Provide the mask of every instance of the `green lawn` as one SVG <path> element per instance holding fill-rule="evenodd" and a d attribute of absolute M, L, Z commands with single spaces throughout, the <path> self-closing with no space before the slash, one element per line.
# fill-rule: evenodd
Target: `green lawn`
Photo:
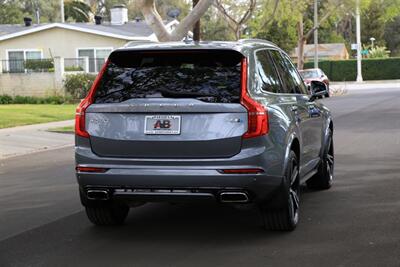
<path fill-rule="evenodd" d="M 49 129 L 47 130 L 51 132 L 64 133 L 74 133 L 74 126 L 67 126 L 63 127 L 58 127 Z"/>
<path fill-rule="evenodd" d="M 0 128 L 5 128 L 17 126 L 33 124 L 49 122 L 56 121 L 69 120 L 74 118 L 76 105 L 75 104 L 55 105 L 50 104 L 46 105 L 36 104 L 14 104 L 6 105 L 2 104 L 0 107 Z"/>

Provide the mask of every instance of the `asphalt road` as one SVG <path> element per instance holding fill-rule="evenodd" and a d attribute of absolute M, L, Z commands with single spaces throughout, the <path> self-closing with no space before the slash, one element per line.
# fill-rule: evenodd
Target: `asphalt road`
<path fill-rule="evenodd" d="M 400 266 L 400 89 L 353 91 L 347 95 L 323 100 L 333 112 L 335 125 L 336 179 L 332 190 L 317 192 L 303 190 L 301 202 L 301 221 L 296 231 L 289 233 L 266 232 L 262 228 L 261 218 L 256 210 L 213 205 L 183 205 L 149 204 L 131 211 L 126 225 L 114 228 L 99 228 L 91 225 L 79 204 L 74 174 L 73 149 L 69 148 L 46 152 L 0 161 L 0 266 L 255 266 Z"/>

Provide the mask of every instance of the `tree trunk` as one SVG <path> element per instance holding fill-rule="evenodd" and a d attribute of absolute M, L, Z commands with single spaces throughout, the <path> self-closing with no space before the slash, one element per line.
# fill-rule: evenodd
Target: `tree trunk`
<path fill-rule="evenodd" d="M 240 40 L 241 36 L 241 31 L 240 26 L 242 25 L 237 25 L 237 27 L 235 31 L 235 36 L 236 40 Z"/>
<path fill-rule="evenodd" d="M 175 30 L 171 33 L 171 37 L 172 41 L 179 41 L 183 39 L 191 29 L 193 29 L 194 24 L 202 17 L 214 0 L 199 0 L 197 4 L 187 16 L 183 19 Z"/>
<path fill-rule="evenodd" d="M 201 29 L 200 18 L 195 24 L 193 30 L 193 40 L 197 42 L 199 42 L 201 39 Z M 193 9 L 196 6 L 199 0 L 193 0 Z"/>
<path fill-rule="evenodd" d="M 306 39 L 304 37 L 304 31 L 303 16 L 301 16 L 298 22 L 297 27 L 298 36 L 297 53 L 297 67 L 300 71 L 301 70 L 304 68 L 304 47 L 306 43 Z"/>
<path fill-rule="evenodd" d="M 141 9 L 142 13 L 145 18 L 147 24 L 151 27 L 158 39 L 158 40 L 162 42 L 167 41 L 179 41 L 183 39 L 187 34 L 191 30 L 192 30 L 196 22 L 202 17 L 214 0 L 199 0 L 195 7 L 192 10 L 179 24 L 172 32 L 168 31 L 163 22 L 161 17 L 156 9 L 155 0 L 136 0 L 137 6 Z"/>
<path fill-rule="evenodd" d="M 170 41 L 170 34 L 166 28 L 163 22 L 161 17 L 156 9 L 154 0 L 137 0 L 138 6 L 139 6 L 147 24 L 154 32 L 160 42 Z"/>

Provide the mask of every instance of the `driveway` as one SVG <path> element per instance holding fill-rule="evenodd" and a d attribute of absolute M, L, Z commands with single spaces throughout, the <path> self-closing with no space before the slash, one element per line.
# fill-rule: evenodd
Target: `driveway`
<path fill-rule="evenodd" d="M 316 192 L 303 189 L 301 200 L 301 221 L 295 232 L 264 232 L 260 216 L 255 209 L 235 209 L 229 206 L 211 205 L 185 205 L 151 204 L 132 210 L 125 225 L 120 227 L 94 227 L 88 221 L 79 203 L 74 173 L 73 148 L 64 148 L 0 161 L 0 266 L 264 266 L 400 266 L 400 104 L 400 89 L 352 90 L 346 95 L 323 100 L 334 114 L 336 155 L 336 179 L 332 190 Z"/>

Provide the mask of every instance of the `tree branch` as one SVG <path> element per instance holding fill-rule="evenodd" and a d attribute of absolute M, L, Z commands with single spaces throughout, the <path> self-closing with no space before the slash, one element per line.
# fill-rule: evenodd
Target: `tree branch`
<path fill-rule="evenodd" d="M 238 23 L 227 11 L 223 5 L 219 0 L 217 0 L 214 2 L 214 6 L 228 19 L 234 24 L 237 25 Z"/>
<path fill-rule="evenodd" d="M 149 26 L 153 30 L 159 41 L 168 41 L 171 39 L 171 35 L 166 28 L 159 13 L 158 12 L 155 6 L 155 1 L 153 0 L 137 0 L 136 2 L 138 6 L 141 10 L 146 22 Z"/>
<path fill-rule="evenodd" d="M 277 11 L 280 0 L 275 0 L 274 2 L 274 6 L 273 11 L 270 18 L 266 21 L 263 23 L 263 27 L 267 27 L 273 20 Z"/>
<path fill-rule="evenodd" d="M 195 7 L 191 10 L 191 11 L 179 24 L 171 34 L 172 40 L 174 41 L 178 41 L 184 38 L 187 33 L 192 29 L 195 24 L 204 14 L 213 2 L 215 0 L 199 0 Z"/>
<path fill-rule="evenodd" d="M 244 24 L 250 19 L 253 13 L 256 6 L 257 0 L 250 0 L 250 4 L 246 11 L 243 15 L 239 20 L 237 20 L 232 16 L 229 13 L 224 6 L 220 0 L 215 0 L 214 5 L 222 14 L 228 21 L 228 25 L 235 34 L 236 38 L 240 38 L 240 34 L 241 26 Z"/>
<path fill-rule="evenodd" d="M 197 4 L 191 11 L 178 25 L 172 32 L 169 32 L 164 24 L 162 19 L 156 8 L 155 4 L 155 0 L 136 0 L 137 5 L 140 9 L 149 27 L 153 30 L 159 41 L 177 41 L 182 40 L 193 27 L 196 22 L 202 17 L 209 7 L 212 4 L 213 0 L 200 0 Z"/>
<path fill-rule="evenodd" d="M 342 4 L 340 0 L 339 3 L 336 5 L 330 10 L 326 12 L 324 16 L 320 19 L 317 25 L 312 27 L 304 36 L 304 39 L 308 39 L 314 31 L 318 29 L 323 22 L 327 20 L 332 13 Z"/>

